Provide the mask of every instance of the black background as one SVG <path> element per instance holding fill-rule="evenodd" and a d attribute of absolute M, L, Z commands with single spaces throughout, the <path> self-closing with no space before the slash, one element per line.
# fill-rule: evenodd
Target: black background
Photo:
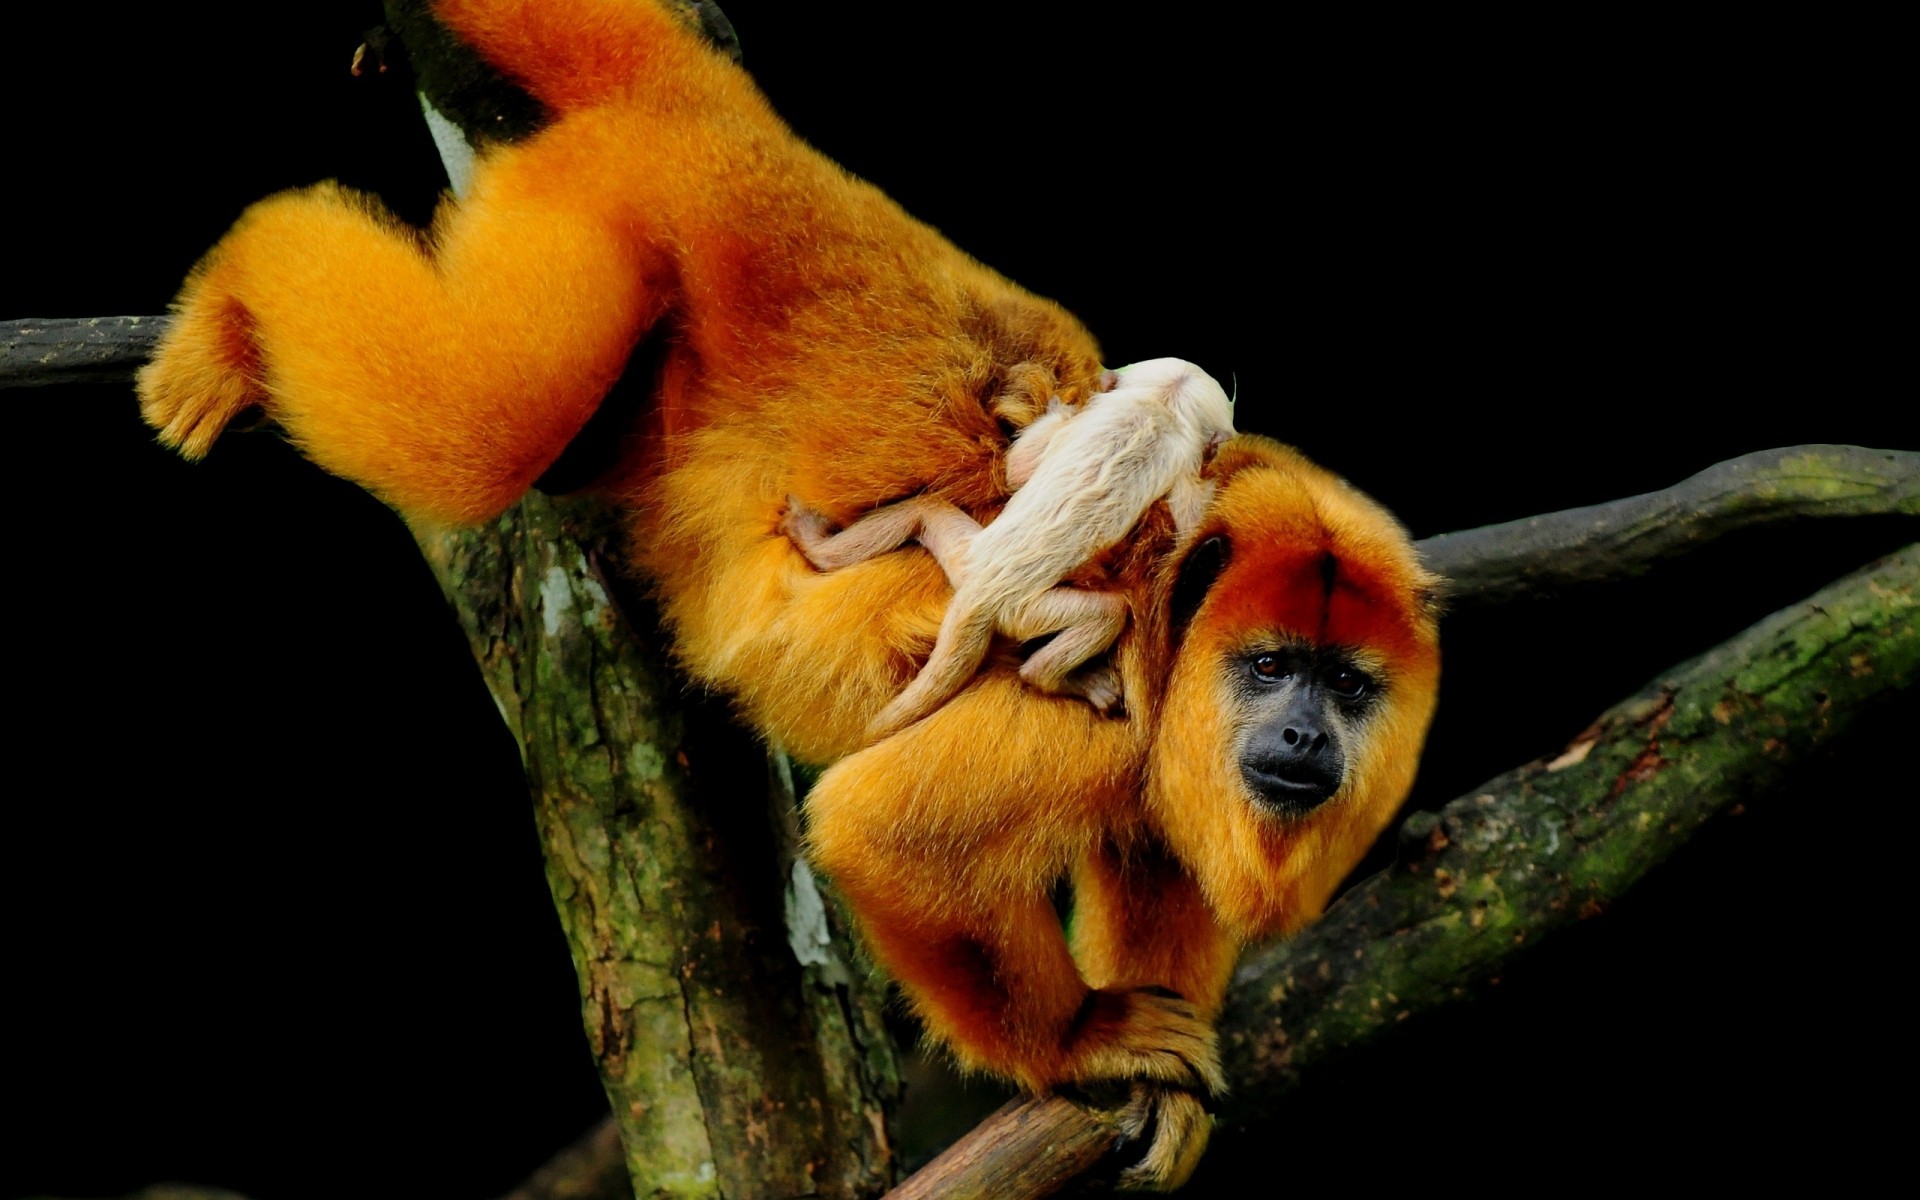
<path fill-rule="evenodd" d="M 1605 16 L 1308 18 L 1264 6 L 787 5 L 729 2 L 752 69 L 796 130 L 989 263 L 1082 314 L 1116 363 L 1177 354 L 1237 383 L 1241 426 L 1289 439 L 1385 501 L 1422 535 L 1648 490 L 1746 449 L 1818 441 L 1914 448 L 1908 122 L 1896 118 L 1888 28 Z M 103 1194 L 170 1177 L 220 1183 L 261 1197 L 482 1196 L 503 1191 L 602 1111 L 509 740 L 406 532 L 384 508 L 261 436 L 230 437 L 198 467 L 156 448 L 124 387 L 11 393 L 13 770 L 0 853 L 0 930 L 5 952 L 0 1193 Z M 1909 1067 L 1908 1001 L 1891 980 L 1913 940 L 1885 882 L 1905 864 L 1912 704 L 1778 799 L 1705 838 L 1608 915 L 1547 948 L 1485 998 L 1354 1059 L 1237 1153 L 1277 1187 L 1455 1178 L 1625 1180 L 1655 1172 L 1722 1181 L 1865 1169 L 1892 1115 L 1859 1091 Z M 405 85 L 345 71 L 373 3 L 43 8 L 11 19 L 0 317 L 154 313 L 242 207 L 271 191 L 331 177 L 384 193 L 403 215 L 424 220 L 443 181 Z M 1433 806 L 1568 739 L 1602 708 L 1670 665 L 1906 539 L 1912 528 L 1881 522 L 1747 535 L 1645 582 L 1448 623 L 1444 700 L 1414 804 Z"/>

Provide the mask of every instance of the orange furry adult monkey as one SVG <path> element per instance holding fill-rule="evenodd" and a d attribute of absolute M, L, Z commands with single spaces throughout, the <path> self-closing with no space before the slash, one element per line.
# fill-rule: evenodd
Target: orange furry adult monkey
<path fill-rule="evenodd" d="M 1216 492 L 1187 537 L 1159 503 L 1110 556 L 1111 584 L 1135 614 L 1112 649 L 1130 714 L 1110 721 L 1084 703 L 1037 694 L 997 660 L 930 716 L 870 747 L 864 730 L 909 681 L 933 643 L 951 591 L 931 555 L 889 553 L 829 574 L 815 571 L 780 528 L 789 497 L 839 523 L 907 496 L 935 495 L 983 523 L 1007 501 L 1008 432 L 1095 393 L 1102 373 L 1096 343 L 1074 318 L 989 271 L 792 136 L 743 74 L 653 0 L 435 0 L 431 16 L 533 95 L 551 120 L 533 136 L 485 152 L 465 198 L 444 208 L 424 240 L 368 199 L 325 184 L 252 207 L 188 278 L 163 344 L 138 382 L 143 411 L 168 443 L 197 458 L 240 411 L 261 406 L 319 464 L 366 486 L 417 520 L 476 521 L 496 515 L 561 455 L 646 335 L 661 348 L 648 430 L 604 485 L 629 507 L 633 555 L 656 589 L 680 660 L 798 758 L 830 764 L 808 799 L 809 851 L 853 904 L 865 940 L 936 1036 L 964 1062 L 1037 1090 L 1074 1082 L 1130 1082 L 1135 1121 L 1154 1130 L 1132 1182 L 1167 1187 L 1190 1171 L 1209 1128 L 1198 1096 L 1221 1085 L 1212 1025 L 1239 941 L 1310 920 L 1407 791 L 1434 699 L 1438 657 L 1427 580 L 1404 533 L 1376 506 L 1286 448 L 1248 437 L 1224 445 L 1205 474 Z M 1070 873 L 1076 894 L 1071 947 L 1050 903 L 1053 885 Z"/>
<path fill-rule="evenodd" d="M 868 733 L 875 741 L 923 717 L 951 697 L 980 666 L 996 631 L 1021 641 L 1057 634 L 1021 666 L 1020 677 L 1042 691 L 1079 693 L 1105 713 L 1122 700 L 1117 677 L 1107 667 L 1071 674 L 1114 642 L 1127 618 L 1126 598 L 1119 593 L 1055 586 L 1131 531 L 1151 504 L 1166 498 L 1182 532 L 1197 524 L 1211 489 L 1200 476 L 1208 456 L 1233 433 L 1231 401 L 1215 380 L 1191 362 L 1162 358 L 1132 365 L 1101 378 L 1113 385 L 1076 410 L 1058 402 L 1017 435 L 1006 457 L 1006 477 L 1016 494 L 987 528 L 939 497 L 923 496 L 872 512 L 838 535 L 826 537 L 819 515 L 796 505 L 789 512 L 785 528 L 816 568 L 834 571 L 916 539 L 933 554 L 955 589 L 932 652 L 920 673 L 873 721 Z"/>

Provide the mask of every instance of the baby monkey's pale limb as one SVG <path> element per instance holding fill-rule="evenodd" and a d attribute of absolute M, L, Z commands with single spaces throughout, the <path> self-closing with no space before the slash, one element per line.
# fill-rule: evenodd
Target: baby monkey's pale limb
<path fill-rule="evenodd" d="M 1046 693 L 1079 695 L 1103 714 L 1112 714 L 1122 706 L 1122 692 L 1118 674 L 1108 665 L 1079 669 L 1111 646 L 1124 629 L 1128 611 L 1126 598 L 1118 593 L 1094 591 L 1058 586 L 1019 606 L 1001 618 L 1002 632 L 1022 642 L 1058 631 L 1056 636 L 1027 659 L 1020 669 L 1021 679 L 1031 686 Z"/>
<path fill-rule="evenodd" d="M 990 630 L 1022 642 L 1057 634 L 1024 663 L 1019 674 L 1028 685 L 1046 693 L 1080 697 L 1103 713 L 1114 713 L 1124 702 L 1119 677 L 1110 666 L 1084 667 L 1088 661 L 1109 648 L 1124 628 L 1128 610 L 1123 595 L 1059 586 L 991 615 Z M 967 574 L 970 549 L 983 527 L 952 504 L 933 497 L 920 497 L 877 508 L 836 534 L 826 517 L 790 497 L 781 528 L 816 569 L 833 572 L 917 541 L 933 555 L 958 593 Z M 875 721 L 870 732 L 881 737 L 921 717 L 929 695 L 939 703 L 977 669 L 987 646 L 960 628 L 978 623 L 961 619 L 972 614 L 950 613 L 926 669 Z"/>
<path fill-rule="evenodd" d="M 831 532 L 832 526 L 825 516 L 790 497 L 781 528 L 815 568 L 826 573 L 860 563 L 916 540 L 931 552 L 955 587 L 964 571 L 966 550 L 983 527 L 951 503 L 931 497 L 918 497 L 874 509 L 837 534 Z"/>

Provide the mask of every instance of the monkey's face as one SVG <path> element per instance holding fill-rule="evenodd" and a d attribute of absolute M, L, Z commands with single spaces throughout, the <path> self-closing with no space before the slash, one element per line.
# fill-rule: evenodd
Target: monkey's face
<path fill-rule="evenodd" d="M 1437 629 L 1431 598 L 1434 580 L 1422 569 L 1406 533 L 1377 505 L 1283 446 L 1241 437 L 1224 448 L 1212 474 L 1219 489 L 1168 592 L 1176 655 L 1156 729 L 1147 795 L 1151 813 L 1222 919 L 1244 938 L 1292 929 L 1316 916 L 1342 877 L 1364 853 L 1409 790 L 1435 700 L 1438 672 Z"/>
<path fill-rule="evenodd" d="M 1323 646 L 1295 637 L 1276 637 L 1233 656 L 1229 666 L 1234 685 L 1228 703 L 1242 716 L 1234 744 L 1242 779 L 1255 802 L 1286 818 L 1307 814 L 1340 792 L 1347 778 L 1347 747 L 1365 737 L 1368 712 L 1380 704 L 1380 668 L 1365 651 L 1342 646 Z"/>

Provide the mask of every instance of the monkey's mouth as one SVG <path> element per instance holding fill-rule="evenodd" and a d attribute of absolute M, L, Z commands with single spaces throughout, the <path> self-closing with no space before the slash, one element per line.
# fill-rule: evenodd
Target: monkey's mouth
<path fill-rule="evenodd" d="M 1293 763 L 1285 767 L 1253 761 L 1242 761 L 1242 775 L 1246 785 L 1263 807 L 1288 816 L 1302 815 L 1315 809 L 1332 797 L 1337 790 L 1341 781 L 1322 772 Z"/>

